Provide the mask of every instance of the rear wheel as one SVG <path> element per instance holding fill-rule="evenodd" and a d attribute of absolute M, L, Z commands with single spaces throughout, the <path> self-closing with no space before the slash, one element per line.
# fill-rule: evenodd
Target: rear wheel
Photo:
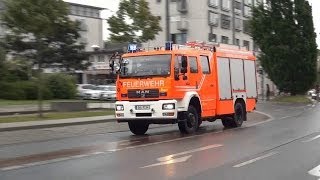
<path fill-rule="evenodd" d="M 226 128 L 230 128 L 241 127 L 243 122 L 246 118 L 246 111 L 244 106 L 243 103 L 239 102 L 236 102 L 234 109 L 235 111 L 234 115 L 231 117 L 226 117 L 221 119 L 222 121 L 223 126 Z"/>
<path fill-rule="evenodd" d="M 129 128 L 132 133 L 136 135 L 143 135 L 147 132 L 149 125 L 148 123 L 142 122 L 128 122 Z"/>
<path fill-rule="evenodd" d="M 191 105 L 190 105 L 186 114 L 185 119 L 186 120 L 178 122 L 178 126 L 181 133 L 187 134 L 191 134 L 197 131 L 199 126 L 199 115 L 196 109 L 196 108 Z"/>

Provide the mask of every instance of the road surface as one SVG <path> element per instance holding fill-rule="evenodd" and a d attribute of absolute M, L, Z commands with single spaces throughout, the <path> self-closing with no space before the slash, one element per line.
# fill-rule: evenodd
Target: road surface
<path fill-rule="evenodd" d="M 192 136 L 180 135 L 176 125 L 164 126 L 151 129 L 146 136 L 134 136 L 127 131 L 83 135 L 29 142 L 14 143 L 0 146 L 0 180 L 31 180 L 39 179 L 52 180 L 62 179 L 87 180 L 93 180 L 108 179 L 112 180 L 135 179 L 150 179 L 154 180 L 171 179 L 206 179 L 229 180 L 239 179 L 248 180 L 280 180 L 320 180 L 320 105 L 282 105 L 269 103 L 260 105 L 259 110 L 271 115 L 271 118 L 252 118 L 241 128 L 224 130 L 219 120 L 213 123 L 204 123 L 198 133 Z"/>

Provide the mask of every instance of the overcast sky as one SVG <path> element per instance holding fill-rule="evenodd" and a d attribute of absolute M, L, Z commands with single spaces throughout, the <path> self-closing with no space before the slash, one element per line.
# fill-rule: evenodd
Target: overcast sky
<path fill-rule="evenodd" d="M 120 0 L 74 0 L 66 0 L 64 1 L 71 2 L 95 6 L 106 8 L 109 10 L 106 10 L 102 11 L 101 16 L 102 18 L 106 19 L 112 15 L 113 13 L 117 11 L 119 2 Z M 320 10 L 319 12 L 320 6 L 320 0 L 310 0 L 308 1 L 312 4 L 313 12 L 313 17 L 315 28 L 316 28 L 317 36 L 318 49 L 320 49 Z M 108 37 L 108 32 L 107 30 L 108 26 L 106 22 L 104 24 L 104 39 L 105 41 Z"/>

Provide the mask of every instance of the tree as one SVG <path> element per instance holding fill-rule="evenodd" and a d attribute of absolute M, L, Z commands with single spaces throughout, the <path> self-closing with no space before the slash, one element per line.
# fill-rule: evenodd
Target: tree
<path fill-rule="evenodd" d="M 87 59 L 87 56 L 84 52 L 84 45 L 76 42 L 80 36 L 78 32 L 80 29 L 79 22 L 71 21 L 68 16 L 69 11 L 66 3 L 61 0 L 29 0 L 27 1 L 5 0 L 6 11 L 2 14 L 2 20 L 8 29 L 9 33 L 6 34 L 5 40 L 6 48 L 10 50 L 10 54 L 14 56 L 20 56 L 25 58 L 32 62 L 33 65 L 37 65 L 39 70 L 39 96 L 39 115 L 42 116 L 42 82 L 41 69 L 55 63 L 62 63 L 62 65 L 68 68 L 82 68 L 83 61 Z"/>
<path fill-rule="evenodd" d="M 117 13 L 108 19 L 108 23 L 110 27 L 107 29 L 111 32 L 110 39 L 113 42 L 146 42 L 149 40 L 153 40 L 158 33 L 158 32 L 162 30 L 159 24 L 160 20 L 157 16 L 153 16 L 150 11 L 148 6 L 148 2 L 144 0 L 121 0 Z"/>
<path fill-rule="evenodd" d="M 270 78 L 278 87 L 280 91 L 290 92 L 293 95 L 306 92 L 314 83 L 316 79 L 316 48 L 314 28 L 313 24 L 311 7 L 307 1 L 303 0 L 297 0 L 293 1 L 289 0 L 268 0 L 266 4 L 261 4 L 253 9 L 252 19 L 250 21 L 253 40 L 257 43 L 261 50 L 259 58 L 264 69 L 268 74 Z"/>

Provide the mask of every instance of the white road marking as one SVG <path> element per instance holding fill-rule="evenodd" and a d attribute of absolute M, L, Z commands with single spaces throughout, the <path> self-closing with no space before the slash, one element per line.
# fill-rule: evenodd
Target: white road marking
<path fill-rule="evenodd" d="M 248 161 L 246 161 L 242 163 L 238 164 L 232 167 L 238 168 L 249 164 L 250 164 L 263 159 L 270 157 L 274 155 L 278 154 L 278 152 L 272 152 L 267 154 L 266 154 L 262 156 L 252 159 Z"/>
<path fill-rule="evenodd" d="M 320 138 L 320 135 L 319 135 L 317 136 L 316 136 L 307 140 L 303 141 L 301 141 L 305 143 L 310 142 L 319 138 Z"/>
<path fill-rule="evenodd" d="M 192 157 L 192 155 L 187 155 L 189 156 L 179 157 L 181 158 L 172 159 L 167 161 L 161 162 L 146 166 L 142 167 L 139 168 L 148 168 L 158 166 L 171 164 L 184 162 L 188 160 L 188 159 Z"/>
<path fill-rule="evenodd" d="M 259 111 L 255 110 L 254 112 L 256 112 L 263 115 L 267 116 L 269 119 L 270 120 L 274 120 L 274 117 L 266 113 Z"/>
<path fill-rule="evenodd" d="M 220 144 L 215 144 L 211 145 L 199 148 L 193 149 L 191 150 L 178 153 L 169 155 L 162 157 L 161 157 L 156 160 L 161 161 L 166 161 L 170 160 L 175 157 L 177 156 L 181 156 L 186 154 L 190 154 L 192 153 L 206 150 L 219 147 L 220 147 L 224 146 Z"/>
<path fill-rule="evenodd" d="M 194 149 L 187 151 L 182 152 L 169 155 L 162 157 L 156 159 L 161 162 L 153 164 L 147 166 L 141 167 L 139 168 L 146 168 L 158 166 L 170 164 L 184 162 L 188 160 L 192 155 L 182 157 L 173 159 L 175 158 L 174 157 L 180 156 L 197 152 L 202 151 L 219 147 L 220 147 L 224 146 L 220 144 L 215 144 L 211 145 L 199 148 Z"/>
<path fill-rule="evenodd" d="M 314 176 L 315 176 L 320 178 L 320 165 L 318 165 L 318 166 L 307 172 L 311 175 Z"/>
<path fill-rule="evenodd" d="M 293 116 L 286 116 L 279 118 L 279 120 L 288 118 L 295 117 Z"/>

